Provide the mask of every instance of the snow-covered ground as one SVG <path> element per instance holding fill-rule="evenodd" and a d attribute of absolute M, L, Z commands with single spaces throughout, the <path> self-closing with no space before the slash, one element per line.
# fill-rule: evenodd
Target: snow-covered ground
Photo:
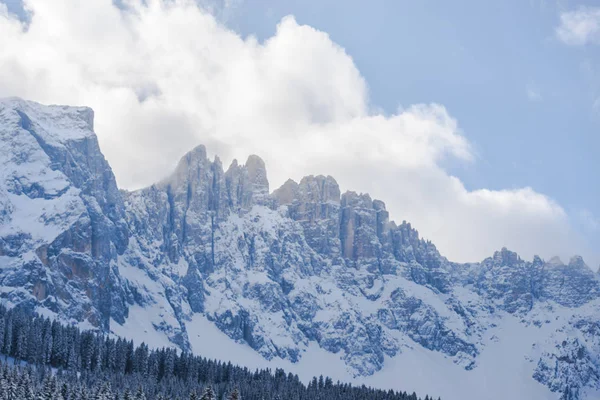
<path fill-rule="evenodd" d="M 351 371 L 338 354 L 327 352 L 313 342 L 304 349 L 301 360 L 296 363 L 277 358 L 268 361 L 246 344 L 234 342 L 203 315 L 195 314 L 186 325 L 193 352 L 204 357 L 226 361 L 251 368 L 280 368 L 298 375 L 305 382 L 321 374 L 331 377 L 335 381 L 349 382 L 355 385 L 363 384 L 384 389 L 391 389 L 440 396 L 445 400 L 504 400 L 508 398 L 534 400 L 556 400 L 559 396 L 531 378 L 535 367 L 535 354 L 541 352 L 541 348 L 533 349 L 531 344 L 552 330 L 551 326 L 539 328 L 533 325 L 526 326 L 513 316 L 505 316 L 499 320 L 501 324 L 485 333 L 487 343 L 478 359 L 477 367 L 469 371 L 454 363 L 452 359 L 438 352 L 425 349 L 421 346 L 408 343 L 397 356 L 386 359 L 384 368 L 370 377 L 354 377 Z M 168 341 L 152 332 L 147 313 L 136 310 L 125 326 L 114 333 L 131 338 L 137 343 L 145 342 L 152 346 L 168 346 Z"/>

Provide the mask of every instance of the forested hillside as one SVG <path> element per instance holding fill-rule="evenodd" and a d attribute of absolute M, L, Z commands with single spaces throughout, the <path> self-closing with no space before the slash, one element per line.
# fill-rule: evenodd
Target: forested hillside
<path fill-rule="evenodd" d="M 112 338 L 90 331 L 82 331 L 75 327 L 61 324 L 20 309 L 9 309 L 0 305 L 0 349 L 3 355 L 0 376 L 0 400 L 26 400 L 136 399 L 200 399 L 263 400 L 272 399 L 315 400 L 319 399 L 382 400 L 418 400 L 417 394 L 379 390 L 366 387 L 355 387 L 346 383 L 335 383 L 328 377 L 316 377 L 307 385 L 300 381 L 297 375 L 287 374 L 281 369 L 273 371 L 269 369 L 252 371 L 232 364 L 212 360 L 182 352 L 174 348 L 151 349 L 144 344 L 135 347 L 133 342 L 118 338 Z"/>

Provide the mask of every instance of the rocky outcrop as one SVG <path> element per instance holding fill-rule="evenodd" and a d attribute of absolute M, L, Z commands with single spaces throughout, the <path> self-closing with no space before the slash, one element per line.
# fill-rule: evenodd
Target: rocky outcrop
<path fill-rule="evenodd" d="M 330 176 L 306 176 L 297 184 L 290 179 L 272 194 L 278 204 L 287 208 L 287 215 L 292 219 L 300 223 L 304 230 L 304 236 L 311 247 L 314 251 L 326 257 L 331 257 L 336 263 L 340 263 L 341 248 L 340 237 L 340 220 L 341 216 L 340 205 L 340 191 L 337 182 Z"/>
<path fill-rule="evenodd" d="M 574 257 L 568 265 L 564 265 L 560 260 L 554 259 L 549 262 L 544 262 L 541 258 L 536 256 L 532 262 L 522 260 L 517 254 L 504 248 L 479 264 L 461 270 L 456 277 L 463 285 L 473 285 L 478 294 L 487 298 L 495 303 L 498 307 L 511 313 L 526 313 L 532 309 L 536 303 L 550 301 L 568 307 L 578 307 L 598 298 L 598 291 L 599 285 L 598 276 L 585 265 L 580 257 Z"/>
<path fill-rule="evenodd" d="M 533 376 L 536 380 L 550 388 L 553 392 L 557 392 L 560 396 L 560 400 L 570 400 L 579 399 L 582 391 L 586 388 L 600 389 L 600 370 L 585 346 L 579 342 L 578 338 L 571 338 L 563 341 L 555 346 L 555 351 L 543 354 L 538 363 Z"/>
<path fill-rule="evenodd" d="M 124 204 L 111 169 L 100 151 L 97 139 L 93 132 L 93 113 L 91 109 L 53 106 L 47 107 L 17 99 L 8 99 L 0 102 L 0 164 L 3 171 L 0 184 L 3 194 L 3 222 L 0 228 L 0 247 L 3 254 L 9 257 L 3 261 L 2 285 L 9 289 L 3 293 L 12 303 L 33 305 L 40 303 L 54 312 L 107 329 L 111 318 L 124 322 L 127 315 L 126 290 L 120 280 L 115 261 L 127 249 L 129 236 L 125 215 Z"/>

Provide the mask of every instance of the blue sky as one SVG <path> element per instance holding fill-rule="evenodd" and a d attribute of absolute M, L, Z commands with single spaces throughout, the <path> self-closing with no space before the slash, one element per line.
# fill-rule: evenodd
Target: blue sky
<path fill-rule="evenodd" d="M 433 161 L 447 177 L 456 176 L 468 191 L 484 189 L 501 192 L 530 187 L 535 192 L 549 197 L 565 211 L 579 241 L 584 241 L 593 263 L 600 262 L 600 191 L 598 154 L 600 145 L 600 13 L 597 2 L 538 0 L 474 1 L 350 1 L 229 0 L 224 3 L 217 0 L 204 0 L 202 6 L 210 8 L 218 23 L 246 40 L 245 47 L 254 47 L 247 39 L 255 35 L 261 48 L 268 39 L 283 35 L 278 27 L 285 16 L 293 15 L 296 23 L 286 25 L 291 33 L 306 25 L 329 35 L 331 42 L 343 48 L 366 83 L 368 90 L 368 105 L 373 112 L 391 117 L 415 104 L 441 103 L 458 125 L 461 134 L 468 141 L 473 159 L 469 163 L 454 154 Z M 78 95 L 33 89 L 29 86 L 15 87 L 8 77 L 5 84 L 0 79 L 0 94 L 18 95 L 46 102 L 61 101 L 91 103 L 100 119 L 105 102 L 98 102 L 98 91 Z M 116 148 L 124 147 L 113 138 L 99 133 L 102 146 L 120 181 L 128 188 L 148 182 L 128 175 Z M 442 242 L 448 231 L 419 214 L 411 213 L 410 203 L 419 201 L 411 198 L 390 207 L 402 220 L 404 210 L 435 242 Z M 200 141 L 209 144 L 209 150 L 227 152 L 227 146 L 211 145 L 212 135 L 195 133 L 173 148 L 167 164 L 156 164 L 155 169 L 163 170 L 191 144 Z M 527 229 L 510 220 L 490 244 L 494 249 L 511 242 L 510 233 Z M 374 191 L 387 201 L 398 193 L 384 191 L 342 176 L 341 183 L 352 188 Z M 51 15 L 39 0 L 30 0 L 44 18 L 57 18 L 68 25 L 74 17 L 65 11 Z M 566 22 L 581 22 L 581 15 L 587 16 L 583 24 L 568 25 L 575 30 L 572 37 L 557 31 L 566 24 L 562 17 L 580 13 Z M 497 212 L 487 221 L 482 213 L 477 230 L 487 225 L 502 224 L 502 212 Z M 13 13 L 24 16 L 21 0 L 0 0 Z M 157 75 L 148 77 L 151 92 L 167 94 Z M 563 225 L 548 226 L 541 222 L 531 236 Z M 264 143 L 257 152 L 275 161 Z M 89 2 L 99 9 L 108 0 L 94 0 Z M 555 246 L 549 241 L 543 255 L 549 255 Z M 73 0 L 57 0 L 56 5 L 68 5 Z M 441 247 L 452 255 L 452 243 Z M 105 33 L 113 29 L 108 18 Z M 170 32 L 165 18 L 165 26 L 155 27 Z M 437 189 L 426 192 L 435 197 Z M 199 71 L 203 61 L 196 59 Z M 203 43 L 209 49 L 215 43 Z M 137 81 L 131 90 L 139 90 Z M 314 173 L 309 165 L 305 173 Z M 207 22 L 198 18 L 197 25 Z M 530 256 L 528 247 L 522 251 Z M 249 144 L 244 150 L 254 150 Z"/>

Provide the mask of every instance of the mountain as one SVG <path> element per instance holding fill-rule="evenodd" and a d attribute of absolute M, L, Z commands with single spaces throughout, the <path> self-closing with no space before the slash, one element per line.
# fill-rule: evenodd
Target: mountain
<path fill-rule="evenodd" d="M 289 181 L 271 193 L 264 161 L 253 155 L 243 164 L 234 161 L 226 170 L 218 158 L 211 161 L 202 145 L 186 154 L 169 177 L 150 187 L 132 192 L 119 190 L 110 167 L 101 152 L 93 128 L 93 111 L 83 107 L 45 106 L 15 98 L 0 99 L 0 295 L 6 304 L 26 308 L 85 327 L 142 341 L 154 347 L 172 346 L 253 366 L 282 366 L 307 378 L 322 373 L 341 380 L 439 395 L 446 399 L 591 399 L 600 396 L 600 279 L 578 256 L 565 264 L 558 259 L 526 261 L 505 248 L 479 263 L 461 264 L 447 260 L 407 222 L 393 223 L 383 202 L 355 192 L 342 192 L 331 176 L 306 176 L 299 182 Z"/>

